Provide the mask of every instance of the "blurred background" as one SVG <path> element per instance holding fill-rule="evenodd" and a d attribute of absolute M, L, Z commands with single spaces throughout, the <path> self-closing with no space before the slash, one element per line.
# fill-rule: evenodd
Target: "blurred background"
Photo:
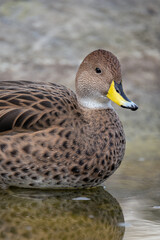
<path fill-rule="evenodd" d="M 0 0 L 0 81 L 5 80 L 24 80 L 50 82 L 54 82 L 66 85 L 74 90 L 74 81 L 77 69 L 80 63 L 87 54 L 94 50 L 99 48 L 108 50 L 114 53 L 120 61 L 122 69 L 123 79 L 123 87 L 129 98 L 139 105 L 139 111 L 133 112 L 114 106 L 122 121 L 126 133 L 127 143 L 127 147 L 125 157 L 121 166 L 113 176 L 105 182 L 106 190 L 110 192 L 118 201 L 122 208 L 125 220 L 125 240 L 135 239 L 136 240 L 160 240 L 160 234 L 160 125 L 160 31 L 160 0 L 90 0 L 86 1 L 70 0 Z"/>

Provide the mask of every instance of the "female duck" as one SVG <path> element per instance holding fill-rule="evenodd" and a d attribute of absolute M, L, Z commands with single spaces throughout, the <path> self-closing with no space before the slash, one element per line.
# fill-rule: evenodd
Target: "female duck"
<path fill-rule="evenodd" d="M 6 188 L 10 186 L 14 186 L 30 188 L 62 188 L 75 187 L 79 188 L 92 187 L 101 183 L 112 174 L 119 166 L 123 158 L 125 149 L 125 137 L 122 125 L 117 115 L 111 105 L 110 99 L 122 107 L 134 110 L 138 108 L 135 103 L 131 102 L 123 92 L 122 85 L 120 65 L 118 59 L 110 52 L 103 50 L 96 50 L 88 55 L 83 61 L 80 66 L 76 78 L 76 94 L 72 91 L 63 86 L 51 83 L 35 83 L 24 81 L 4 81 L 0 82 L 0 130 L 1 134 L 0 139 L 0 186 Z"/>

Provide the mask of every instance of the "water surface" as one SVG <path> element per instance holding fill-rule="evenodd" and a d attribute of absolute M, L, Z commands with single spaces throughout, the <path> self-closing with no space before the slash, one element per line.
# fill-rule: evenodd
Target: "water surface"
<path fill-rule="evenodd" d="M 95 239 L 121 240 L 124 234 L 124 219 L 122 210 L 117 200 L 101 187 L 90 190 L 81 190 L 77 191 L 71 190 L 48 191 L 32 190 L 12 189 L 6 192 L 2 191 L 0 194 L 0 203 L 1 201 L 0 210 L 1 215 L 0 226 L 0 239 L 46 239 L 85 239 L 83 240 Z"/>

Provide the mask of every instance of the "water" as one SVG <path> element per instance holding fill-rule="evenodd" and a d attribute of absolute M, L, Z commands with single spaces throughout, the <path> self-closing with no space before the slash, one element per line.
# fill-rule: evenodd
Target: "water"
<path fill-rule="evenodd" d="M 0 197 L 1 202 L 0 209 L 1 214 L 0 229 L 0 239 L 58 239 L 86 239 L 84 240 L 93 239 L 122 239 L 124 232 L 124 219 L 122 210 L 117 200 L 101 187 L 90 190 L 68 191 L 51 191 L 23 190 L 13 189 L 7 192 L 1 192 Z"/>
<path fill-rule="evenodd" d="M 36 240 L 56 239 L 61 240 L 102 240 L 160 240 L 160 136 L 160 126 L 159 122 L 160 116 L 160 83 L 159 79 L 160 73 L 160 47 L 159 42 L 160 0 L 136 0 L 132 1 L 124 0 L 98 0 L 80 1 L 72 0 L 64 1 L 42 0 L 38 1 L 10 0 L 1 0 L 0 7 L 0 80 L 16 80 L 21 79 L 39 81 L 48 81 L 60 83 L 74 89 L 74 79 L 79 62 L 91 51 L 100 48 L 111 50 L 119 57 L 122 67 L 124 88 L 129 98 L 139 105 L 139 111 L 133 112 L 115 107 L 124 126 L 127 142 L 125 157 L 119 169 L 105 182 L 104 186 L 90 190 L 66 191 L 45 191 L 14 189 L 0 191 L 0 240 L 21 240 L 25 239 Z"/>
<path fill-rule="evenodd" d="M 160 235 L 160 198 L 159 179 L 153 179 L 151 166 L 146 168 L 145 166 L 145 160 L 141 161 L 137 161 L 135 165 L 130 162 L 126 163 L 126 158 L 121 167 L 115 175 L 105 182 L 104 186 L 88 190 L 71 190 L 49 191 L 33 190 L 12 188 L 6 191 L 0 190 L 0 239 L 51 239 L 70 239 L 74 240 L 78 239 L 113 240 L 158 240 Z M 141 169 L 137 175 L 127 174 L 131 170 Z M 146 176 L 143 175 L 144 167 L 146 170 Z M 157 172 L 159 175 L 159 166 L 157 166 Z M 156 159 L 152 164 L 156 166 Z"/>
<path fill-rule="evenodd" d="M 138 162 L 136 167 L 141 169 L 139 173 L 141 172 L 141 176 L 131 175 L 128 177 L 121 176 L 123 177 L 117 185 L 117 180 L 110 179 L 108 185 L 108 190 L 116 196 L 123 210 L 124 217 L 125 221 L 125 235 L 124 239 L 127 240 L 141 240 L 145 239 L 150 240 L 159 240 L 160 238 L 160 195 L 158 170 L 157 169 L 157 178 L 153 177 L 156 173 L 154 173 L 155 168 L 147 169 L 145 177 L 142 172 L 144 171 L 143 166 L 145 163 Z M 129 164 L 128 167 L 124 165 L 124 171 L 128 171 Z M 158 163 L 156 168 L 159 169 Z M 131 169 L 134 171 L 137 169 Z M 156 160 L 155 163 L 156 166 Z"/>

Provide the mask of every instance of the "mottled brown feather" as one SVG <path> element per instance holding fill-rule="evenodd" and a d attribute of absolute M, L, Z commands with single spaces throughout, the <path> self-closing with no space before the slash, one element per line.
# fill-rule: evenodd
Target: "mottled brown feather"
<path fill-rule="evenodd" d="M 70 90 L 63 86 L 51 83 L 44 84 L 40 83 L 35 83 L 24 81 L 8 81 L 2 82 L 1 80 L 0 85 L 0 129 L 1 135 L 8 131 L 13 131 L 20 132 L 25 130 L 28 131 L 36 131 L 44 129 L 57 124 L 69 115 L 72 115 L 74 111 L 77 107 L 76 98 L 75 94 Z M 73 106 L 72 102 L 75 102 Z"/>
<path fill-rule="evenodd" d="M 122 125 L 118 116 L 113 109 L 109 108 L 103 109 L 92 109 L 82 106 L 77 99 L 86 96 L 87 91 L 92 100 L 97 91 L 105 97 L 114 75 L 117 81 L 121 81 L 120 66 L 116 57 L 112 54 L 103 50 L 98 50 L 89 55 L 81 65 L 77 74 L 76 81 L 76 94 L 70 90 L 63 86 L 51 83 L 35 83 L 27 81 L 0 81 L 0 130 L 1 134 L 0 139 L 0 186 L 4 188 L 9 186 L 13 186 L 35 188 L 63 188 L 74 187 L 83 188 L 96 186 L 106 180 L 118 167 L 123 159 L 125 147 L 125 137 Z M 95 72 L 95 65 L 105 70 L 100 78 Z"/>

